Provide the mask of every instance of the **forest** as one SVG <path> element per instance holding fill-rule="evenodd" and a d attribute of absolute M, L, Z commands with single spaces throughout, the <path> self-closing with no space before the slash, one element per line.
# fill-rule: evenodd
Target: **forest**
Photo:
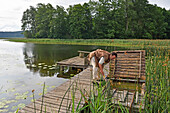
<path fill-rule="evenodd" d="M 149 4 L 148 0 L 100 0 L 96 1 L 92 0 L 88 0 L 90 1 L 88 3 L 71 5 L 66 9 L 62 6 L 57 5 L 54 7 L 50 4 L 45 4 L 39 3 L 36 7 L 30 6 L 27 10 L 23 12 L 22 21 L 21 19 L 22 24 L 22 28 L 25 37 L 30 38 L 39 38 L 62 39 L 169 39 L 170 35 L 170 10 L 163 8 L 159 7 L 156 5 Z"/>
<path fill-rule="evenodd" d="M 10 32 L 4 31 L 0 31 L 0 38 L 24 38 L 23 32 L 21 31 Z"/>

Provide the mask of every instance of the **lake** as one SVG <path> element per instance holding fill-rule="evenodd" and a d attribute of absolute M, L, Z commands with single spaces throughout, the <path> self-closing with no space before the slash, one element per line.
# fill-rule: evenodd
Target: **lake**
<path fill-rule="evenodd" d="M 118 50 L 123 50 L 126 48 L 110 47 L 98 46 L 94 46 L 68 45 L 46 44 L 21 43 L 15 42 L 10 42 L 3 39 L 0 39 L 0 112 L 13 112 L 17 110 L 17 108 L 21 108 L 30 103 L 33 98 L 32 91 L 34 88 L 35 98 L 39 98 L 42 94 L 43 85 L 45 82 L 45 93 L 53 89 L 69 79 L 70 78 L 69 74 L 76 74 L 76 72 L 69 72 L 66 66 L 65 70 L 65 74 L 60 76 L 59 72 L 59 68 L 55 65 L 57 61 L 59 61 L 76 56 L 78 56 L 78 50 L 91 51 L 100 48 L 100 49 L 104 49 L 109 51 Z"/>

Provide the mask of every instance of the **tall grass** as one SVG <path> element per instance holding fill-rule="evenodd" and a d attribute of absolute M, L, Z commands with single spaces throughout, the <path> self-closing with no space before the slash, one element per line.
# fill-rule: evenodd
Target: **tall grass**
<path fill-rule="evenodd" d="M 107 46 L 114 46 L 125 47 L 132 48 L 136 47 L 134 48 L 152 47 L 169 47 L 170 43 L 170 40 L 151 40 L 145 39 L 147 40 L 143 39 L 25 39 L 27 38 L 23 39 L 24 38 L 20 39 L 8 39 L 9 41 L 22 42 L 40 43 L 45 44 L 64 44 L 81 45 L 90 45 Z"/>
<path fill-rule="evenodd" d="M 145 112 L 152 113 L 166 113 L 170 110 L 169 107 L 169 88 L 170 90 L 169 81 L 169 68 L 170 64 L 169 57 L 170 54 L 168 49 L 165 49 L 159 48 L 152 51 L 150 49 L 147 53 L 147 59 L 148 57 L 146 64 L 146 90 L 145 107 Z"/>

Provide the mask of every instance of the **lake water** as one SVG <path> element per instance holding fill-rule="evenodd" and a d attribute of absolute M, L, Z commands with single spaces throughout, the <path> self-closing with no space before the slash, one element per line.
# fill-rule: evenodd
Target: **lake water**
<path fill-rule="evenodd" d="M 80 50 L 88 51 L 92 51 L 99 48 L 104 49 L 110 51 L 117 49 L 115 50 L 122 50 L 126 48 L 105 47 L 101 46 L 92 46 L 68 45 L 46 44 L 40 44 L 24 43 L 20 43 L 5 41 L 4 39 L 0 39 L 0 112 L 13 112 L 17 110 L 17 108 L 21 108 L 26 105 L 30 103 L 33 98 L 32 95 L 32 91 L 34 88 L 35 98 L 39 98 L 42 94 L 42 92 L 44 81 L 45 83 L 45 93 L 53 89 L 69 79 L 69 74 L 73 73 L 76 74 L 74 72 L 70 72 L 63 75 L 59 75 L 59 69 L 55 65 L 56 62 L 59 61 L 76 56 L 78 55 L 77 51 Z"/>

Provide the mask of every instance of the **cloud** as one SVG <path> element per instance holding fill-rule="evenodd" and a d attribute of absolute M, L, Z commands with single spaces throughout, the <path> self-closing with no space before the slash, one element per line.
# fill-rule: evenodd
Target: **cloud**
<path fill-rule="evenodd" d="M 164 8 L 166 8 L 168 11 L 170 8 L 170 1 L 168 0 L 149 0 L 149 3 L 152 4 L 157 4 L 157 6 Z"/>
<path fill-rule="evenodd" d="M 35 6 L 39 3 L 43 3 L 45 4 L 49 3 L 53 5 L 53 7 L 56 7 L 56 5 L 60 5 L 66 7 L 64 8 L 68 8 L 70 4 L 71 5 L 81 3 L 87 2 L 90 0 L 2 0 L 0 4 L 0 31 L 11 31 L 9 30 L 16 31 L 21 30 L 21 21 L 23 13 L 23 12 L 31 6 L 37 7 Z"/>
<path fill-rule="evenodd" d="M 43 3 L 45 4 L 49 3 L 53 5 L 53 7 L 56 7 L 56 5 L 65 6 L 63 7 L 67 8 L 70 6 L 68 5 L 80 4 L 78 3 L 84 4 L 82 3 L 87 2 L 90 0 L 1 0 L 0 7 L 0 31 L 10 31 L 8 30 L 16 31 L 21 30 L 21 21 L 23 13 L 23 12 L 31 6 L 37 7 L 35 6 L 39 3 Z M 169 0 L 149 0 L 149 3 L 154 4 L 160 4 L 157 6 L 165 7 L 169 9 L 170 9 L 170 4 Z"/>

